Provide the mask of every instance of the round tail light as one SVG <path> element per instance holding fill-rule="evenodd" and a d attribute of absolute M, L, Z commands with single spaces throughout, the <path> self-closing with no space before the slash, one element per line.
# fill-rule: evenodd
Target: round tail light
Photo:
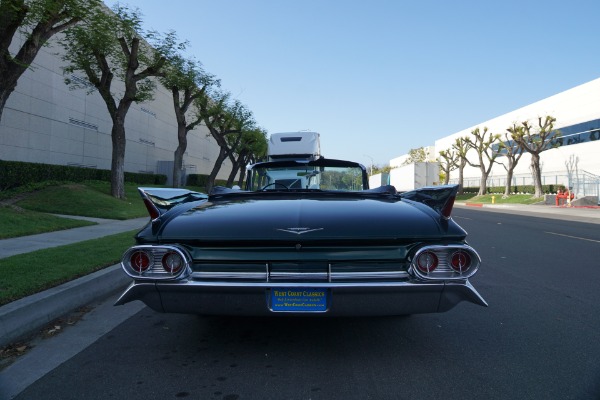
<path fill-rule="evenodd" d="M 463 273 L 467 271 L 470 267 L 472 262 L 471 257 L 467 252 L 463 251 L 456 251 L 451 255 L 450 262 L 450 267 L 455 271 L 459 273 Z"/>
<path fill-rule="evenodd" d="M 435 270 L 438 265 L 438 257 L 434 252 L 430 251 L 425 251 L 418 255 L 415 263 L 417 267 L 421 272 L 425 273 L 429 273 Z"/>
<path fill-rule="evenodd" d="M 146 252 L 139 250 L 141 251 L 136 251 L 131 254 L 130 258 L 130 262 L 131 268 L 135 271 L 139 273 L 145 272 L 150 267 L 151 261 L 149 256 Z"/>
<path fill-rule="evenodd" d="M 181 255 L 174 251 L 168 251 L 162 258 L 162 265 L 164 270 L 172 274 L 178 273 L 183 267 L 185 263 Z"/>

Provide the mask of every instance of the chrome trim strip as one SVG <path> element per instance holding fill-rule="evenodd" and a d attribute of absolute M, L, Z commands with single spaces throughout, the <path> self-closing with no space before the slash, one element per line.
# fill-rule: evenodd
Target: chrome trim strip
<path fill-rule="evenodd" d="M 390 279 L 395 278 L 402 279 L 406 279 L 410 276 L 407 272 L 403 271 L 388 271 L 384 272 L 354 272 L 332 273 L 330 278 L 330 282 L 334 280 L 343 279 Z"/>
<path fill-rule="evenodd" d="M 270 280 L 283 279 L 290 279 L 307 280 L 316 279 L 323 280 L 327 280 L 328 276 L 327 272 L 275 272 L 271 271 L 270 276 Z"/>
<path fill-rule="evenodd" d="M 295 279 L 303 281 L 312 279 L 321 280 L 326 280 L 331 283 L 332 282 L 342 280 L 365 279 L 375 280 L 378 279 L 408 279 L 410 276 L 408 272 L 402 271 L 368 272 L 342 272 L 338 273 L 334 272 L 328 274 L 324 273 L 273 273 L 269 276 L 266 272 L 236 272 L 196 271 L 191 274 L 191 278 L 195 280 L 211 279 L 262 280 L 268 283 L 283 279 Z"/>
<path fill-rule="evenodd" d="M 210 279 L 238 279 L 267 280 L 269 276 L 265 273 L 259 272 L 216 272 L 196 271 L 191 274 L 191 278 L 195 280 Z"/>
<path fill-rule="evenodd" d="M 426 282 L 422 281 L 412 282 L 352 282 L 281 282 L 243 282 L 221 281 L 197 281 L 187 280 L 189 281 L 163 282 L 156 282 L 157 285 L 188 287 L 190 288 L 194 286 L 212 288 L 222 288 L 220 287 L 231 288 L 235 287 L 242 288 L 260 288 L 285 287 L 296 288 L 300 287 L 321 288 L 380 288 L 409 287 L 414 289 L 419 287 L 426 288 L 438 287 L 442 288 L 448 283 L 440 281 L 434 281 Z M 455 282 L 454 284 L 461 284 L 461 282 Z"/>

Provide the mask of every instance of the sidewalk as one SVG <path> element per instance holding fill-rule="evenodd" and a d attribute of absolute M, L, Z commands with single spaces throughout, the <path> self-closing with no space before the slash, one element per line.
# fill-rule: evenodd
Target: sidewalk
<path fill-rule="evenodd" d="M 126 287 L 130 280 L 122 271 L 120 264 L 112 266 L 56 287 L 10 303 L 0 307 L 0 346 L 4 346 L 26 335 L 39 329 L 58 318 L 97 299 Z M 130 220 L 109 220 L 84 218 L 98 223 L 98 225 L 89 226 L 22 237 L 0 240 L 0 259 L 37 250 L 64 245 L 97 238 L 141 228 L 149 222 L 149 216 Z"/>
<path fill-rule="evenodd" d="M 30 252 L 42 249 L 65 245 L 115 234 L 141 228 L 149 221 L 149 217 L 145 217 L 127 220 L 114 220 L 69 216 L 62 216 L 75 219 L 82 219 L 90 221 L 97 222 L 97 225 L 88 226 L 21 237 L 0 240 L 0 259 L 16 255 Z"/>
<path fill-rule="evenodd" d="M 455 207 L 478 209 L 494 212 L 505 213 L 543 218 L 598 224 L 600 224 L 600 206 L 582 206 L 570 207 L 546 205 L 532 205 L 510 204 L 489 204 L 462 202 L 456 202 Z"/>

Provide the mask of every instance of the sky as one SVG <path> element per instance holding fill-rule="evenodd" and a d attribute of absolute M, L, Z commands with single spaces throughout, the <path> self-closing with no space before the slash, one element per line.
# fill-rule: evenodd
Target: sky
<path fill-rule="evenodd" d="M 436 140 L 600 77 L 600 0 L 505 0 L 501 1 L 483 0 L 210 0 L 130 0 L 119 2 L 141 10 L 144 28 L 165 32 L 174 30 L 180 39 L 189 41 L 188 55 L 202 62 L 205 69 L 221 80 L 221 87 L 252 110 L 256 123 L 269 133 L 309 130 L 321 133 L 321 153 L 328 158 L 347 159 L 367 165 L 383 165 L 415 148 L 434 145 Z M 116 2 L 105 0 L 111 6 Z"/>

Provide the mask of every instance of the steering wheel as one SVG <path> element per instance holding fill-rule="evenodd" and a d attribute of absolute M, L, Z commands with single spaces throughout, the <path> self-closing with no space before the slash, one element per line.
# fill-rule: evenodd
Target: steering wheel
<path fill-rule="evenodd" d="M 290 190 L 290 188 L 284 184 L 279 182 L 274 182 L 269 184 L 268 184 L 264 186 L 261 190 L 263 191 L 270 187 L 270 186 L 274 186 L 275 187 L 279 185 L 280 186 L 281 186 L 287 190 Z"/>

